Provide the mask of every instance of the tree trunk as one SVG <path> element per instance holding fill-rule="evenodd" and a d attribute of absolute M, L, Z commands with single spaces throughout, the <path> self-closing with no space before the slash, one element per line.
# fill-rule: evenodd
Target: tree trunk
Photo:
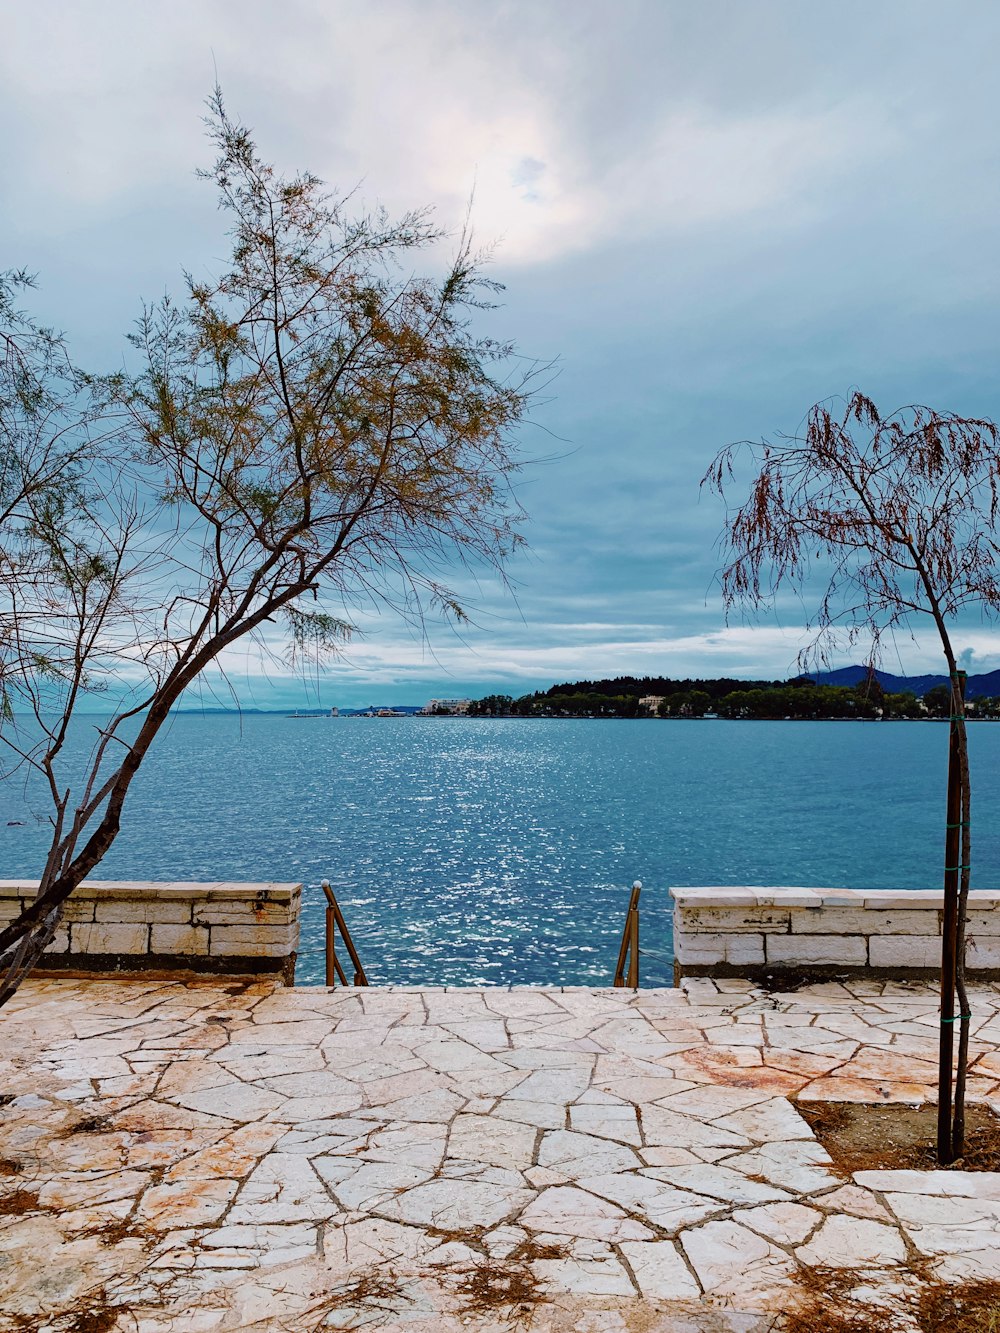
<path fill-rule="evenodd" d="M 961 849 L 958 906 L 956 922 L 956 991 L 959 1004 L 960 1031 L 956 1067 L 951 1149 L 951 1161 L 963 1156 L 965 1136 L 965 1098 L 971 1013 L 966 984 L 966 925 L 971 872 L 971 779 L 968 755 L 965 703 L 966 673 L 961 671 L 952 694 L 958 706 L 955 710 L 961 798 Z"/>
<path fill-rule="evenodd" d="M 0 960 L 0 970 L 6 969 L 0 984 L 0 1008 L 16 993 L 21 982 L 32 970 L 43 953 L 55 937 L 56 930 L 63 914 L 63 904 L 59 904 L 48 912 L 39 926 L 22 937 L 19 943 L 11 952 L 9 959 Z"/>
<path fill-rule="evenodd" d="M 970 782 L 964 700 L 967 673 L 951 669 L 951 703 L 942 939 L 941 1008 L 937 1150 L 941 1164 L 950 1164 L 964 1149 L 964 1107 L 969 1028 L 969 1015 L 965 979 L 965 924 L 970 877 Z M 956 1018 L 961 1024 L 956 1069 L 954 1034 Z M 959 1014 L 955 1012 L 956 995 L 959 1002 Z"/>

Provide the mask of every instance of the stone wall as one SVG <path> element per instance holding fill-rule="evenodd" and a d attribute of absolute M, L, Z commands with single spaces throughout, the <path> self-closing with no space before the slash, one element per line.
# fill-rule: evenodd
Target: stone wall
<path fill-rule="evenodd" d="M 848 974 L 890 978 L 925 978 L 933 976 L 940 966 L 942 901 L 941 891 L 873 891 L 811 888 L 672 888 L 675 965 L 675 976 L 760 976 L 784 973 Z M 982 979 L 1000 979 L 1000 892 L 972 891 L 969 902 L 967 963 L 969 972 Z"/>
<path fill-rule="evenodd" d="M 40 962 L 45 969 L 97 972 L 159 971 L 240 974 L 277 973 L 291 983 L 298 946 L 301 885 L 289 883 L 150 882 L 87 881 L 73 892 L 55 939 Z M 12 921 L 37 892 L 37 881 L 0 881 L 0 925 Z"/>

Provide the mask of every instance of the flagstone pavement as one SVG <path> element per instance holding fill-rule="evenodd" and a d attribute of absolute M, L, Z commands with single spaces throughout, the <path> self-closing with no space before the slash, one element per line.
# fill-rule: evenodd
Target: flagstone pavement
<path fill-rule="evenodd" d="M 282 988 L 272 983 L 32 980 L 0 1014 L 0 1330 L 110 1333 L 291 1333 L 358 1328 L 433 1333 L 529 1328 L 537 1333 L 763 1333 L 794 1305 L 802 1266 L 856 1269 L 860 1291 L 914 1282 L 916 1270 L 948 1282 L 1000 1277 L 1000 1173 L 873 1171 L 840 1177 L 795 1107 L 795 1100 L 922 1101 L 934 1095 L 938 1004 L 924 984 L 830 983 L 774 994 L 740 981 L 690 981 L 678 990 Z M 1000 1106 L 1000 986 L 975 987 L 970 1096 Z"/>

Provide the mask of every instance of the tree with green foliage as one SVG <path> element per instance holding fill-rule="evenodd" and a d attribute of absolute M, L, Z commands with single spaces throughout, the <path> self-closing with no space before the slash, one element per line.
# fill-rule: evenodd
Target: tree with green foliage
<path fill-rule="evenodd" d="M 510 716 L 514 709 L 514 699 L 508 695 L 493 694 L 476 701 L 471 702 L 468 709 L 468 716 L 495 717 L 503 717 Z"/>
<path fill-rule="evenodd" d="M 947 685 L 937 685 L 928 690 L 923 696 L 923 703 L 925 711 L 928 716 L 941 719 L 949 717 L 951 712 L 951 691 Z"/>
<path fill-rule="evenodd" d="M 106 444 L 116 429 L 104 395 L 71 363 L 63 336 L 36 323 L 21 306 L 36 282 L 25 270 L 0 273 L 0 532 L 6 532 L 29 512 L 35 524 L 44 524 L 46 515 L 74 502 L 88 458 Z"/>
<path fill-rule="evenodd" d="M 463 616 L 447 577 L 457 560 L 500 568 L 519 541 L 520 511 L 510 487 L 519 465 L 513 437 L 541 370 L 479 331 L 495 290 L 463 235 L 454 260 L 439 277 L 419 277 L 416 266 L 442 238 L 423 212 L 392 221 L 382 211 L 358 215 L 310 174 L 283 177 L 260 156 L 248 130 L 229 117 L 217 90 L 207 124 L 218 155 L 209 173 L 230 226 L 231 257 L 218 278 L 189 280 L 184 302 L 166 300 L 144 312 L 132 341 L 141 365 L 136 374 L 89 380 L 70 367 L 61 342 L 17 316 L 12 301 L 18 278 L 0 287 L 3 524 L 0 530 L 0 613 L 3 623 L 3 740 L 16 760 L 40 776 L 50 797 L 52 836 L 35 901 L 0 931 L 0 1004 L 8 999 L 54 935 L 70 893 L 98 866 L 118 834 L 131 784 L 175 705 L 213 664 L 224 671 L 227 653 L 247 644 L 316 656 L 336 650 L 350 632 L 351 607 L 373 601 L 419 619 L 428 606 Z M 110 681 L 116 686 L 110 717 L 95 726 L 93 747 L 82 775 L 65 768 L 67 739 L 84 702 Z"/>
<path fill-rule="evenodd" d="M 924 716 L 920 701 L 912 691 L 905 691 L 894 693 L 888 693 L 884 695 L 885 716 L 891 719 L 903 719 L 914 720 Z"/>
<path fill-rule="evenodd" d="M 695 689 L 690 692 L 688 701 L 689 715 L 693 717 L 702 717 L 710 710 L 712 701 L 708 693 L 703 690 Z"/>
<path fill-rule="evenodd" d="M 1000 615 L 1000 541 L 997 530 L 1000 501 L 1000 433 L 992 422 L 915 406 L 885 417 L 865 395 L 853 393 L 840 414 L 821 403 L 810 411 L 804 436 L 730 446 L 716 457 L 704 481 L 723 496 L 736 484 L 736 472 L 745 460 L 750 463 L 749 493 L 728 516 L 723 536 L 729 557 L 721 578 L 726 606 L 756 609 L 772 605 L 780 591 L 791 586 L 802 597 L 817 567 L 827 572 L 812 625 L 815 636 L 802 661 L 827 660 L 834 648 L 868 642 L 870 668 L 876 668 L 880 643 L 893 629 L 925 616 L 935 628 L 949 671 L 949 713 L 952 719 L 951 771 L 955 780 L 947 817 L 941 1003 L 938 1153 L 946 1163 L 962 1154 L 970 1014 L 965 978 L 965 932 L 971 865 L 971 785 L 965 717 L 964 684 L 952 638 L 954 619 L 969 608 L 987 619 Z M 956 1059 L 953 1036 L 956 1021 L 960 1024 Z"/>

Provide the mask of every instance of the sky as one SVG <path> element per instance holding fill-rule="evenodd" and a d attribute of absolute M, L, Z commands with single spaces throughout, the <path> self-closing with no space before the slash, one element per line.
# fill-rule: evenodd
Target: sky
<path fill-rule="evenodd" d="M 527 551 L 511 568 L 512 593 L 487 579 L 461 589 L 478 609 L 461 634 L 430 619 L 422 634 L 385 613 L 351 612 L 359 632 L 341 659 L 319 675 L 284 665 L 277 642 L 267 660 L 235 654 L 224 666 L 245 706 L 418 704 L 430 697 L 527 692 L 560 681 L 624 674 L 780 677 L 793 673 L 808 607 L 789 602 L 758 622 L 726 621 L 715 576 L 723 508 L 698 485 L 715 452 L 732 441 L 796 431 L 812 404 L 861 387 L 885 412 L 912 402 L 999 419 L 1000 145 L 995 100 L 1000 10 L 994 3 L 899 0 L 805 4 L 798 0 L 437 0 L 205 0 L 0 3 L 0 268 L 26 267 L 40 276 L 35 313 L 65 330 L 78 361 L 98 369 L 120 364 L 141 300 L 182 290 L 181 271 L 216 272 L 226 248 L 212 190 L 194 174 L 212 160 L 202 125 L 205 99 L 218 77 L 231 112 L 252 127 L 262 153 L 288 172 L 303 168 L 394 211 L 431 204 L 440 224 L 457 232 L 471 197 L 476 240 L 496 246 L 490 274 L 506 286 L 491 329 L 533 357 L 558 360 L 558 373 L 522 435 Z M 940 666 L 934 638 L 921 627 L 887 651 L 886 670 L 916 673 Z M 958 636 L 973 671 L 1000 668 L 1000 635 L 971 623 Z"/>

